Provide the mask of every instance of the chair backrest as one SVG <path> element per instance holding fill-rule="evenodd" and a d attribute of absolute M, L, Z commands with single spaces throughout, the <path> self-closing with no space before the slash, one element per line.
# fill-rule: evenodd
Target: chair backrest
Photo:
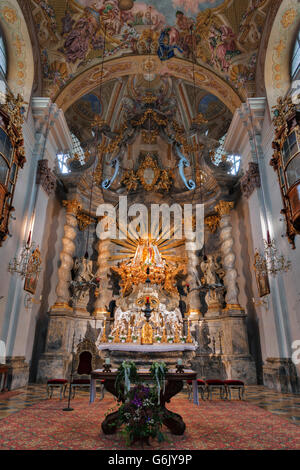
<path fill-rule="evenodd" d="M 82 374 L 88 375 L 91 373 L 92 369 L 92 354 L 88 351 L 84 351 L 80 353 L 79 358 L 79 364 L 77 369 L 77 373 L 80 375 L 84 375 Z"/>

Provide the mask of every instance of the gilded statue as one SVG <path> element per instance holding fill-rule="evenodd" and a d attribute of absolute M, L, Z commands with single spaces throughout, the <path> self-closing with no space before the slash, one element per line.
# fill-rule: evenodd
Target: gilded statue
<path fill-rule="evenodd" d="M 153 344 L 153 329 L 149 322 L 147 322 L 143 325 L 142 329 L 141 340 L 141 344 Z"/>

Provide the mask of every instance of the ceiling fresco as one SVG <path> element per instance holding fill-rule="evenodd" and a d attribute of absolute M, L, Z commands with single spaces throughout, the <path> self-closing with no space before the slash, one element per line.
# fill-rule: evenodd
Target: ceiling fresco
<path fill-rule="evenodd" d="M 84 71 L 100 63 L 105 49 L 105 60 L 133 55 L 144 55 L 149 54 L 158 56 L 164 69 L 163 64 L 175 57 L 191 62 L 194 56 L 197 64 L 204 66 L 225 80 L 244 98 L 245 85 L 254 84 L 257 55 L 266 15 L 271 4 L 271 0 L 146 0 L 142 2 L 131 0 L 30 0 L 41 52 L 44 81 L 44 94 L 55 98 L 64 86 Z"/>

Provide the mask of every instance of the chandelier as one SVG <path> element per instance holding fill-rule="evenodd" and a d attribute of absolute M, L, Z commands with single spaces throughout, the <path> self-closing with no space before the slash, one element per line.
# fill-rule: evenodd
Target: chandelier
<path fill-rule="evenodd" d="M 255 261 L 254 266 L 257 272 L 258 272 L 262 275 L 268 275 L 275 276 L 280 273 L 288 272 L 291 266 L 291 262 L 285 258 L 282 254 L 279 254 L 274 239 L 271 240 L 270 235 L 268 230 L 267 235 L 267 240 L 263 239 L 264 245 L 264 254 L 260 255 L 257 250 L 255 257 Z"/>
<path fill-rule="evenodd" d="M 12 274 L 18 274 L 23 279 L 28 279 L 34 275 L 38 275 L 41 270 L 41 259 L 40 254 L 39 247 L 36 247 L 35 243 L 31 241 L 31 231 L 30 233 L 27 242 L 24 242 L 23 248 L 19 257 L 14 257 L 9 263 L 8 267 L 8 271 Z"/>

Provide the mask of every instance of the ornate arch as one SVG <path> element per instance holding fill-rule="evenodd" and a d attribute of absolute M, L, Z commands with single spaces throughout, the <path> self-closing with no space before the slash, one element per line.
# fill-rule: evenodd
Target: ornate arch
<path fill-rule="evenodd" d="M 193 67 L 192 63 L 181 59 L 175 58 L 163 63 L 155 56 L 150 56 L 140 55 L 138 56 L 124 57 L 110 60 L 105 63 L 103 73 L 103 84 L 107 81 L 127 75 L 150 73 L 166 74 L 193 83 Z M 94 89 L 99 85 L 101 77 L 101 63 L 85 71 L 73 80 L 59 93 L 55 99 L 56 105 L 64 111 L 83 95 L 88 93 Z M 212 93 L 216 96 L 234 113 L 236 109 L 240 107 L 241 103 L 241 99 L 231 86 L 213 72 L 203 66 L 195 65 L 195 73 L 196 85 Z"/>
<path fill-rule="evenodd" d="M 19 93 L 23 96 L 24 100 L 29 103 L 33 84 L 34 74 L 34 63 L 31 43 L 25 19 L 19 6 L 17 0 L 1 0 L 0 7 L 0 22 L 6 40 L 8 64 L 8 83 L 10 88 L 15 95 Z"/>
<path fill-rule="evenodd" d="M 291 85 L 290 62 L 295 37 L 300 25 L 300 3 L 296 0 L 284 0 L 279 9 L 274 21 L 268 43 L 265 64 L 265 86 L 270 109 L 275 105 L 279 96 L 285 96 Z"/>

